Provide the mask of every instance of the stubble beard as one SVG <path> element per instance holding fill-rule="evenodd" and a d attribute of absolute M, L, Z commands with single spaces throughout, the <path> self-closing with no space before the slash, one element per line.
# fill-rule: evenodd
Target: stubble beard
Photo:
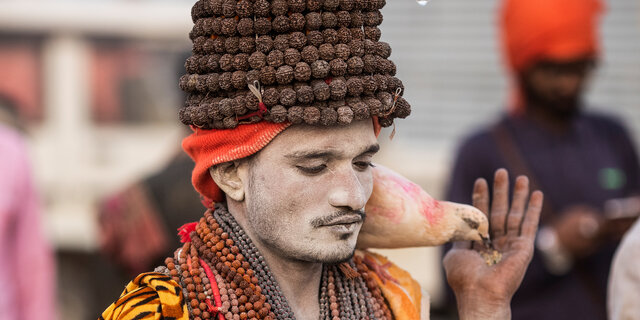
<path fill-rule="evenodd" d="M 287 235 L 296 234 L 295 226 L 279 219 L 291 216 L 297 213 L 283 214 L 279 212 L 273 212 L 268 208 L 274 208 L 274 204 L 271 199 L 264 198 L 264 189 L 252 182 L 248 185 L 252 196 L 247 208 L 247 221 L 251 230 L 249 234 L 254 242 L 257 241 L 277 256 L 290 260 L 330 264 L 344 262 L 350 260 L 355 252 L 355 241 L 352 246 L 347 239 L 351 237 L 357 237 L 357 233 L 342 239 L 324 242 L 320 239 L 305 239 L 303 235 L 295 239 Z M 310 223 L 314 230 L 321 228 Z M 324 220 L 320 218 L 313 221 Z M 275 210 L 287 210 L 286 208 Z"/>

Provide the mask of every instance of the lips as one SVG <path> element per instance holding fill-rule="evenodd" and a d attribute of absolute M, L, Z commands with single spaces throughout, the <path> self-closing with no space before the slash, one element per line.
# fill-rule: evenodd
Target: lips
<path fill-rule="evenodd" d="M 362 222 L 362 217 L 358 215 L 350 215 L 346 216 L 342 216 L 338 218 L 332 220 L 322 225 L 324 226 L 328 226 L 347 225 Z"/>

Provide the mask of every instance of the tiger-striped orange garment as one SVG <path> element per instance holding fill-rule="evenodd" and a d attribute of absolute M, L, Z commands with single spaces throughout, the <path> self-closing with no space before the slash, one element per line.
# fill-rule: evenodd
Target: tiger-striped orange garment
<path fill-rule="evenodd" d="M 99 320 L 174 320 L 189 320 L 189 315 L 181 287 L 171 277 L 161 273 L 145 273 L 140 275 L 126 287 L 119 299 L 106 309 Z M 419 284 L 404 270 L 398 267 L 380 255 L 366 251 L 357 251 L 357 253 L 381 266 L 392 280 L 384 280 L 375 273 L 373 275 L 381 290 L 396 320 L 411 320 L 428 319 L 429 310 L 421 310 L 423 301 Z"/>
<path fill-rule="evenodd" d="M 187 309 L 181 287 L 169 276 L 161 273 L 150 272 L 141 274 L 128 284 L 118 300 L 106 309 L 99 320 L 149 320 L 154 319 L 161 320 L 188 320 L 189 318 Z"/>

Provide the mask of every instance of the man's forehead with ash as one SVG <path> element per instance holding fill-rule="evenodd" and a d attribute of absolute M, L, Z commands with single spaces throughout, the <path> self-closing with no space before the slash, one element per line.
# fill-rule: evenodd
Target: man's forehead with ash
<path fill-rule="evenodd" d="M 374 155 L 379 151 L 380 147 L 376 140 L 373 128 L 370 127 L 371 120 L 364 120 L 344 126 L 334 127 L 320 127 L 302 124 L 292 126 L 284 131 L 273 140 L 276 141 L 283 137 L 290 143 L 287 147 L 281 154 L 284 158 L 292 160 L 302 160 L 321 159 L 325 160 L 342 159 L 364 156 Z M 269 147 L 273 142 L 265 148 Z"/>
<path fill-rule="evenodd" d="M 353 155 L 348 154 L 344 148 L 337 148 L 334 146 L 320 147 L 322 146 L 307 146 L 303 143 L 297 148 L 293 148 L 294 150 L 285 153 L 283 157 L 295 160 L 316 159 L 330 160 L 333 159 L 344 159 Z M 357 157 L 362 156 L 367 156 L 376 154 L 379 151 L 380 147 L 378 143 L 374 143 L 362 148 L 361 151 L 356 153 Z"/>

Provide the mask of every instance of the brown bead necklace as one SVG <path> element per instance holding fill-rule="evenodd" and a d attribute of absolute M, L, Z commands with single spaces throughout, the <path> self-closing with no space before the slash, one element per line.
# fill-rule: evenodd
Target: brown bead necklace
<path fill-rule="evenodd" d="M 197 224 L 183 234 L 184 246 L 175 253 L 174 258 L 167 258 L 165 262 L 171 277 L 182 286 L 191 319 L 198 320 L 206 319 L 231 320 L 260 319 L 295 319 L 294 315 L 264 259 L 251 240 L 223 204 L 216 204 L 215 210 L 207 211 Z M 360 257 L 356 256 L 348 262 L 338 265 L 324 265 L 319 295 L 320 319 L 325 320 L 352 319 L 392 319 L 391 313 L 376 282 L 370 275 L 370 271 Z"/>

